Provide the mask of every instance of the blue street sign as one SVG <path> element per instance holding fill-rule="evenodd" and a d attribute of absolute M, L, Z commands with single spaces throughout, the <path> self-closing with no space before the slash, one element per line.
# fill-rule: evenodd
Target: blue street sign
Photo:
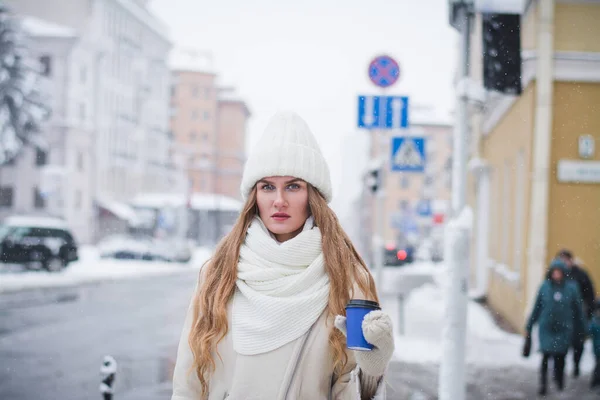
<path fill-rule="evenodd" d="M 426 163 L 425 138 L 421 137 L 392 137 L 391 154 L 391 170 L 394 171 L 417 172 L 424 172 Z"/>
<path fill-rule="evenodd" d="M 423 199 L 418 202 L 416 207 L 416 211 L 418 215 L 424 217 L 428 217 L 432 215 L 431 201 L 428 199 Z"/>
<path fill-rule="evenodd" d="M 407 215 L 402 218 L 399 225 L 399 229 L 405 234 L 410 233 L 418 233 L 419 229 L 419 228 L 416 222 L 412 217 Z"/>
<path fill-rule="evenodd" d="M 409 126 L 408 115 L 409 98 L 405 96 L 358 96 L 358 127 L 369 129 L 396 129 L 405 128 Z"/>

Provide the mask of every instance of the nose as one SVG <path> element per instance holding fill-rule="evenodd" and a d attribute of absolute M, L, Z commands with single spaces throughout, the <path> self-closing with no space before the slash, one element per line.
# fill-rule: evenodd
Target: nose
<path fill-rule="evenodd" d="M 274 206 L 279 209 L 280 208 L 284 207 L 287 205 L 287 201 L 285 197 L 285 192 L 281 189 L 276 191 L 276 197 L 274 202 Z"/>

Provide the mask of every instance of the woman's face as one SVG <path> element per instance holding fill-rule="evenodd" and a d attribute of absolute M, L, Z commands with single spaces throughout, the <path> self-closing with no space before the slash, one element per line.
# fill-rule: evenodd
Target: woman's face
<path fill-rule="evenodd" d="M 562 280 L 563 278 L 563 272 L 559 269 L 555 268 L 552 272 L 551 277 L 555 282 L 558 282 Z"/>
<path fill-rule="evenodd" d="M 303 226 L 309 215 L 308 198 L 308 187 L 305 181 L 289 176 L 275 176 L 261 179 L 257 184 L 257 203 L 259 212 L 259 216 L 267 228 L 276 238 L 280 243 L 295 237 L 302 230 Z"/>

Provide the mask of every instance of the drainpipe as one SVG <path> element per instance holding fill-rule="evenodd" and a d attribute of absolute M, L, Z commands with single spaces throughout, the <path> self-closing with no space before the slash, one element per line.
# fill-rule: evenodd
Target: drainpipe
<path fill-rule="evenodd" d="M 554 0 L 539 0 L 537 40 L 536 85 L 533 141 L 532 146 L 531 197 L 529 208 L 530 212 L 528 231 L 528 262 L 527 285 L 527 308 L 531 308 L 538 287 L 542 280 L 547 255 L 549 186 L 551 161 L 550 157 L 552 125 L 553 79 L 553 50 Z"/>

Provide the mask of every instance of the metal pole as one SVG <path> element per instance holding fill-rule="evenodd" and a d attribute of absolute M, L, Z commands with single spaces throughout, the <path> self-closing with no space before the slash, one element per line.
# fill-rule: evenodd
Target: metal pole
<path fill-rule="evenodd" d="M 440 370 L 438 393 L 439 400 L 465 400 L 466 391 L 465 374 L 466 325 L 467 315 L 467 266 L 469 250 L 468 232 L 463 223 L 466 201 L 466 184 L 467 172 L 466 167 L 468 155 L 467 149 L 468 133 L 468 102 L 467 81 L 469 70 L 471 4 L 461 3 L 457 11 L 460 32 L 459 77 L 456 120 L 453 141 L 452 218 L 446 227 L 445 238 L 445 251 L 447 263 L 450 273 L 450 281 L 447 289 L 446 316 L 442 340 L 442 356 Z"/>
<path fill-rule="evenodd" d="M 379 171 L 378 176 L 379 181 L 377 185 L 377 190 L 374 195 L 375 199 L 374 206 L 375 230 L 373 240 L 373 255 L 375 267 L 375 284 L 380 292 L 382 289 L 382 275 L 384 260 L 384 255 L 383 251 L 384 245 L 385 213 L 385 162 L 382 162 L 382 153 L 380 148 L 382 144 L 382 139 L 379 135 L 385 134 L 376 130 L 371 136 L 372 141 L 371 146 L 373 152 L 372 159 L 377 161 Z"/>
<path fill-rule="evenodd" d="M 405 332 L 405 314 L 404 309 L 405 305 L 404 298 L 404 293 L 400 293 L 398 296 L 398 304 L 399 326 L 399 334 L 404 336 Z"/>
<path fill-rule="evenodd" d="M 380 183 L 377 194 L 376 204 L 376 226 L 377 236 L 375 253 L 376 273 L 376 286 L 380 292 L 382 289 L 382 275 L 384 264 L 384 256 L 383 252 L 384 242 L 384 231 L 385 227 L 384 223 L 385 215 L 385 192 L 384 188 L 385 182 L 384 174 L 385 168 L 382 162 L 379 174 Z"/>

